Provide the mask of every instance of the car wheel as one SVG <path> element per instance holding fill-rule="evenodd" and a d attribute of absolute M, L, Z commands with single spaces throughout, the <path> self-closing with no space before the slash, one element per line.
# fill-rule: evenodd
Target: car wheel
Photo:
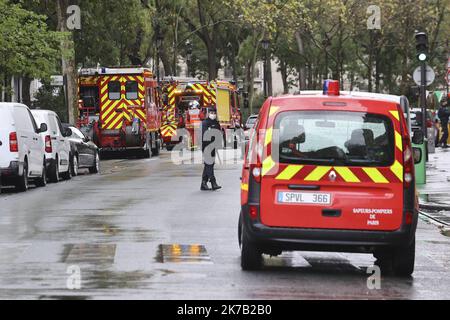
<path fill-rule="evenodd" d="M 242 270 L 246 271 L 259 270 L 262 268 L 262 253 L 256 245 L 250 242 L 246 233 L 243 224 L 241 230 L 241 266 Z"/>
<path fill-rule="evenodd" d="M 159 139 L 157 139 L 156 142 L 156 148 L 152 148 L 151 151 L 151 155 L 155 157 L 155 156 L 159 156 L 160 152 L 161 144 Z"/>
<path fill-rule="evenodd" d="M 58 156 L 55 161 L 53 161 L 51 165 L 48 173 L 50 182 L 55 183 L 59 182 L 60 177 L 59 174 L 59 161 Z"/>
<path fill-rule="evenodd" d="M 411 244 L 404 248 L 399 248 L 394 251 L 393 260 L 393 270 L 395 275 L 402 277 L 408 277 L 412 275 L 414 271 L 415 263 L 415 237 Z"/>
<path fill-rule="evenodd" d="M 17 178 L 17 181 L 15 186 L 17 191 L 22 192 L 24 192 L 28 190 L 28 165 L 26 160 L 23 165 L 23 169 L 22 176 Z"/>
<path fill-rule="evenodd" d="M 100 172 L 99 171 L 100 160 L 98 152 L 96 152 L 95 157 L 95 159 L 94 166 L 93 166 L 89 168 L 89 172 L 92 174 L 96 174 Z"/>
<path fill-rule="evenodd" d="M 78 157 L 79 156 L 75 155 L 72 157 L 71 164 L 71 172 L 73 177 L 74 177 L 78 176 L 78 172 L 79 166 L 78 161 Z"/>
<path fill-rule="evenodd" d="M 70 161 L 66 172 L 63 173 L 62 176 L 64 180 L 70 180 L 72 177 L 72 172 L 70 164 Z"/>
<path fill-rule="evenodd" d="M 47 178 L 46 169 L 45 158 L 44 160 L 42 172 L 42 174 L 40 178 L 36 179 L 36 186 L 39 187 L 45 187 L 47 184 Z"/>

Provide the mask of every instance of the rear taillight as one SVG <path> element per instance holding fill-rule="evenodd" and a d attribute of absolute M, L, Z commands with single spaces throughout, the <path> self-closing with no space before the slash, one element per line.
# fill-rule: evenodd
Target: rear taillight
<path fill-rule="evenodd" d="M 414 179 L 414 161 L 411 143 L 408 137 L 404 137 L 403 139 L 403 143 L 404 167 L 404 188 L 407 189 L 409 188 Z"/>
<path fill-rule="evenodd" d="M 405 222 L 407 225 L 411 225 L 413 222 L 414 216 L 412 212 L 407 212 L 406 214 L 406 218 Z"/>
<path fill-rule="evenodd" d="M 257 219 L 258 215 L 258 208 L 255 206 L 250 206 L 249 209 L 249 215 L 252 220 L 253 220 Z"/>
<path fill-rule="evenodd" d="M 15 132 L 11 132 L 9 136 L 10 150 L 10 152 L 17 152 L 19 151 L 18 144 L 17 133 Z"/>
<path fill-rule="evenodd" d="M 48 153 L 52 153 L 52 147 L 51 136 L 47 135 L 45 137 L 45 152 Z"/>

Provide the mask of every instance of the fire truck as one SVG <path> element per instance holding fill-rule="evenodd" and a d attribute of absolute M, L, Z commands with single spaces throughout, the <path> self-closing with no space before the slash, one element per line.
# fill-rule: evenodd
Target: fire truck
<path fill-rule="evenodd" d="M 242 123 L 239 105 L 239 100 L 237 87 L 232 83 L 225 81 L 203 81 L 196 79 L 175 79 L 164 79 L 162 85 L 163 99 L 163 107 L 161 133 L 162 139 L 168 151 L 172 150 L 176 144 L 183 142 L 186 147 L 192 149 L 200 146 L 200 138 L 196 130 L 200 128 L 201 122 L 206 116 L 208 107 L 215 107 L 217 110 L 218 120 L 221 125 L 225 146 L 234 145 L 235 149 L 237 146 L 236 130 L 240 128 Z M 191 108 L 193 101 L 198 102 L 199 108 L 196 110 Z M 184 134 L 180 134 L 180 129 L 185 129 Z"/>
<path fill-rule="evenodd" d="M 108 68 L 80 69 L 79 74 L 79 115 L 78 126 L 88 132 L 101 151 L 133 151 L 146 158 L 158 155 L 161 145 L 160 133 L 161 119 L 158 84 L 151 71 L 145 68 L 131 67 L 133 68 Z"/>

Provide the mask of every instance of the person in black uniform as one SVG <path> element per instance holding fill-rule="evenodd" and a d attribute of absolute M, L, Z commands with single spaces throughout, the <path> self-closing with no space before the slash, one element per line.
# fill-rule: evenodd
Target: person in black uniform
<path fill-rule="evenodd" d="M 447 98 L 444 98 L 441 102 L 441 106 L 439 110 L 438 111 L 438 116 L 441 122 L 441 126 L 443 134 L 443 135 L 440 141 L 442 148 L 448 148 L 447 141 L 449 136 L 448 127 L 450 112 L 448 109 L 448 103 Z"/>
<path fill-rule="evenodd" d="M 215 107 L 208 107 L 208 117 L 202 121 L 202 147 L 204 167 L 202 178 L 201 189 L 202 191 L 213 190 L 217 190 L 223 188 L 217 184 L 216 179 L 214 173 L 214 168 L 217 144 L 221 140 L 216 140 L 222 136 L 221 131 L 221 127 L 217 119 L 217 113 Z M 208 182 L 211 182 L 212 189 L 208 187 Z"/>

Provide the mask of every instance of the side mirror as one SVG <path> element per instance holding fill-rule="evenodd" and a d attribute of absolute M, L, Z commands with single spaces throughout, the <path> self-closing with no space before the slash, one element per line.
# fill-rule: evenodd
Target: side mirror
<path fill-rule="evenodd" d="M 70 128 L 66 128 L 64 135 L 66 137 L 70 137 L 72 134 L 72 130 Z"/>
<path fill-rule="evenodd" d="M 419 148 L 413 148 L 413 151 L 414 163 L 417 164 L 421 163 L 422 159 L 422 150 Z"/>
<path fill-rule="evenodd" d="M 425 139 L 424 140 L 424 135 L 422 131 L 421 130 L 417 130 L 413 132 L 412 143 L 418 145 L 419 145 L 423 144 Z"/>
<path fill-rule="evenodd" d="M 39 130 L 38 128 L 38 133 L 43 133 L 47 131 L 48 129 L 47 125 L 45 123 L 41 123 Z"/>
<path fill-rule="evenodd" d="M 89 142 L 90 140 L 91 139 L 87 136 L 85 136 L 84 141 L 85 142 Z"/>

